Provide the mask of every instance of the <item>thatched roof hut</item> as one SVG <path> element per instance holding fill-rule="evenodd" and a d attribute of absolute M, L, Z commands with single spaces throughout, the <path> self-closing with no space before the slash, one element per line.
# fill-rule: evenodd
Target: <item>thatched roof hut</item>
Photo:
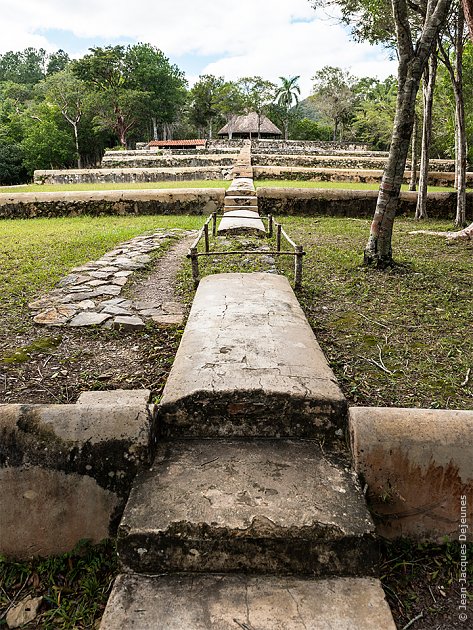
<path fill-rule="evenodd" d="M 249 114 L 236 116 L 218 132 L 219 137 L 238 138 L 250 138 L 254 137 L 265 138 L 280 138 L 283 134 L 265 115 L 259 115 L 255 112 L 250 112 Z"/>

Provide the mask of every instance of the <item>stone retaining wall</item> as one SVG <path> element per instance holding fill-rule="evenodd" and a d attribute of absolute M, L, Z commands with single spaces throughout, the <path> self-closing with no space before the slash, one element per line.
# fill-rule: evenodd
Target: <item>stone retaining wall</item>
<path fill-rule="evenodd" d="M 254 166 L 253 171 L 255 180 L 280 180 L 305 181 L 350 182 L 379 184 L 383 174 L 383 170 L 345 169 L 272 166 Z M 453 187 L 455 174 L 452 172 L 429 172 L 428 184 L 434 186 Z M 410 172 L 406 171 L 404 177 L 404 183 L 407 184 L 410 180 Z M 467 183 L 473 183 L 473 173 L 467 173 Z"/>
<path fill-rule="evenodd" d="M 0 218 L 8 219 L 89 215 L 93 216 L 110 215 L 151 215 L 176 214 L 207 215 L 214 211 L 221 210 L 224 204 L 225 188 L 211 188 L 209 189 L 181 189 L 118 191 L 67 192 L 57 193 L 21 193 L 0 195 Z"/>
<path fill-rule="evenodd" d="M 237 153 L 203 154 L 198 153 L 192 154 L 164 154 L 152 152 L 141 152 L 134 155 L 124 154 L 124 152 L 117 152 L 104 155 L 102 162 L 102 168 L 149 168 L 164 167 L 171 168 L 194 167 L 219 166 L 232 166 Z"/>
<path fill-rule="evenodd" d="M 341 155 L 289 154 L 274 154 L 254 153 L 252 156 L 252 165 L 264 167 L 278 166 L 283 167 L 309 167 L 314 168 L 321 167 L 329 169 L 384 170 L 387 161 L 387 157 L 382 155 L 370 154 L 349 155 L 345 154 Z M 430 171 L 447 172 L 454 172 L 455 166 L 453 160 L 430 160 Z M 409 159 L 406 164 L 406 171 L 412 167 Z"/>
<path fill-rule="evenodd" d="M 0 194 L 0 219 L 90 215 L 125 215 L 176 214 L 207 215 L 212 212 L 222 210 L 224 205 L 225 189 L 184 189 L 72 192 Z M 364 191 L 298 188 L 258 188 L 258 208 L 262 214 L 313 216 L 318 215 L 356 217 L 372 217 L 375 209 L 378 191 Z M 451 219 L 456 215 L 456 193 L 428 193 L 428 213 L 432 218 Z M 401 196 L 399 214 L 412 216 L 415 211 L 417 193 L 403 192 Z M 467 195 L 467 217 L 473 216 L 473 192 Z"/>
<path fill-rule="evenodd" d="M 169 168 L 126 168 L 92 169 L 46 170 L 38 170 L 34 172 L 34 183 L 40 184 L 115 183 L 155 182 L 170 181 L 217 180 L 230 179 L 232 166 L 212 166 Z"/>
<path fill-rule="evenodd" d="M 378 191 L 366 191 L 295 188 L 290 189 L 282 188 L 257 188 L 258 206 L 261 214 L 292 215 L 300 215 L 311 216 L 320 215 L 350 217 L 364 217 L 371 218 L 375 212 Z M 428 193 L 428 213 L 431 218 L 450 219 L 455 216 L 456 208 L 456 193 Z M 414 216 L 418 193 L 413 192 L 402 192 L 398 214 Z M 468 193 L 467 198 L 467 216 L 473 216 L 473 193 Z"/>

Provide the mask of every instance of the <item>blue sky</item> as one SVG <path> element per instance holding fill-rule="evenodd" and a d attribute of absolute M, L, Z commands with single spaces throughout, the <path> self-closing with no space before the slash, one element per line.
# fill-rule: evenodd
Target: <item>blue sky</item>
<path fill-rule="evenodd" d="M 339 66 L 358 76 L 376 76 L 381 79 L 396 72 L 396 65 L 383 48 L 352 42 L 346 29 L 334 18 L 313 10 L 308 0 L 172 0 L 41 0 L 2 0 L 2 37 L 0 41 L 0 53 L 32 46 L 52 51 L 62 48 L 72 56 L 82 56 L 90 47 L 145 42 L 156 46 L 185 72 L 191 85 L 200 74 L 211 73 L 233 79 L 250 75 L 259 75 L 276 82 L 279 76 L 299 76 L 303 98 L 310 94 L 313 75 L 325 65 Z"/>

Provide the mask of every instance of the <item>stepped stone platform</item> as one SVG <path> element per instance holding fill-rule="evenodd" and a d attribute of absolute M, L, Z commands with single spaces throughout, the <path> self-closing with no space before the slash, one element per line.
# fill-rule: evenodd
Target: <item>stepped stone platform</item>
<path fill-rule="evenodd" d="M 354 575 L 371 573 L 377 558 L 373 525 L 356 478 L 347 461 L 331 458 L 313 441 L 269 440 L 236 441 L 232 440 L 190 440 L 159 445 L 152 471 L 137 478 L 120 525 L 118 548 L 121 561 L 126 568 L 141 573 L 157 573 L 171 571 L 213 572 L 290 573 L 320 575 Z"/>
<path fill-rule="evenodd" d="M 259 216 L 258 212 L 251 209 L 253 207 L 243 207 L 240 209 L 225 209 L 225 215 L 220 221 L 217 232 L 220 235 L 231 232 L 232 234 L 255 233 L 266 234 L 265 226 Z"/>
<path fill-rule="evenodd" d="M 159 410 L 159 432 L 166 437 L 264 436 L 319 437 L 330 443 L 341 442 L 346 423 L 347 403 L 328 365 L 293 291 L 286 277 L 263 273 L 235 274 L 208 275 L 200 282 L 177 354 L 163 393 Z"/>
<path fill-rule="evenodd" d="M 220 575 L 191 576 L 187 575 L 148 577 L 132 575 L 120 575 L 117 579 L 100 626 L 101 630 L 131 629 L 142 630 L 242 630 L 392 630 L 396 628 L 379 582 L 370 578 L 352 578 L 328 579 L 316 581 L 293 578 Z"/>

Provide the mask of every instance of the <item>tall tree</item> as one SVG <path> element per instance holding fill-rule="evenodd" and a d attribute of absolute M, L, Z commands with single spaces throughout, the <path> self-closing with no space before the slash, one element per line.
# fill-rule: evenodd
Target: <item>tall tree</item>
<path fill-rule="evenodd" d="M 340 68 L 329 66 L 325 66 L 313 76 L 313 94 L 312 98 L 319 111 L 329 120 L 333 122 L 333 140 L 343 140 L 343 125 L 348 119 L 353 110 L 356 98 L 353 89 L 355 81 L 353 77 L 347 72 Z"/>
<path fill-rule="evenodd" d="M 48 100 L 58 107 L 66 121 L 72 126 L 77 154 L 77 167 L 82 168 L 79 144 L 79 126 L 84 110 L 84 99 L 86 92 L 86 86 L 84 82 L 76 77 L 70 67 L 60 71 L 56 72 L 48 76 L 45 82 L 46 96 Z"/>
<path fill-rule="evenodd" d="M 239 79 L 237 83 L 241 91 L 246 112 L 256 112 L 258 117 L 258 138 L 260 138 L 260 130 L 262 118 L 266 113 L 274 100 L 274 95 L 276 87 L 274 83 L 266 80 L 259 76 L 247 76 Z"/>
<path fill-rule="evenodd" d="M 288 78 L 280 76 L 279 78 L 281 82 L 280 86 L 276 89 L 275 99 L 277 103 L 281 108 L 284 113 L 283 115 L 284 127 L 284 137 L 286 141 L 288 138 L 290 115 L 294 102 L 297 107 L 298 101 L 299 103 L 300 89 L 298 82 L 300 76 L 295 76 Z"/>
<path fill-rule="evenodd" d="M 201 135 L 205 135 L 211 140 L 213 133 L 213 125 L 219 115 L 218 105 L 219 99 L 219 92 L 225 83 L 224 78 L 211 75 L 201 75 L 198 80 L 190 91 L 190 99 L 189 114 L 191 122 L 199 129 Z"/>

